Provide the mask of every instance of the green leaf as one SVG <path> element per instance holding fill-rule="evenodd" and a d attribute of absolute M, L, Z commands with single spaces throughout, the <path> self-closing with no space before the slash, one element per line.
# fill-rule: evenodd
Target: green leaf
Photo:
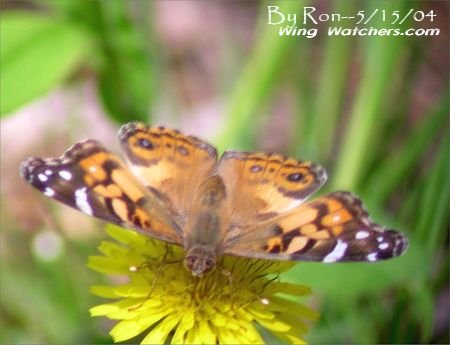
<path fill-rule="evenodd" d="M 80 63 L 85 54 L 89 40 L 87 35 L 81 29 L 66 22 L 57 20 L 40 14 L 24 12 L 10 12 L 2 16 L 2 24 L 0 28 L 0 64 L 1 68 L 0 85 L 2 92 L 2 101 L 0 105 L 0 115 L 4 115 L 9 113 L 26 103 L 44 94 L 60 83 L 71 74 Z"/>
<path fill-rule="evenodd" d="M 133 16 L 132 3 L 124 1 L 92 1 L 81 4 L 98 15 L 93 18 L 89 18 L 87 24 L 94 29 L 98 30 L 98 37 L 101 44 L 103 56 L 103 64 L 99 73 L 99 89 L 102 100 L 110 116 L 115 120 L 120 123 L 138 120 L 149 122 L 150 105 L 156 89 L 156 82 L 154 62 L 150 47 L 153 43 L 151 32 L 146 28 L 147 24 L 144 20 L 139 21 L 139 16 Z M 149 3 L 145 2 L 137 2 L 135 10 L 145 13 L 148 9 Z"/>

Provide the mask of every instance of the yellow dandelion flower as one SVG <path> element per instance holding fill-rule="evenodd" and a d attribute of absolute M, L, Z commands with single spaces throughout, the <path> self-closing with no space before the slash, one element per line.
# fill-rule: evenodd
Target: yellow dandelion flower
<path fill-rule="evenodd" d="M 263 344 L 264 340 L 259 331 L 263 327 L 279 338 L 291 343 L 305 343 L 303 337 L 308 329 L 308 322 L 318 319 L 318 314 L 304 305 L 282 296 L 303 296 L 311 294 L 308 286 L 279 282 L 278 274 L 289 269 L 293 263 L 230 257 L 224 257 L 216 270 L 200 278 L 192 275 L 183 265 L 183 249 L 177 246 L 169 245 L 132 231 L 109 225 L 106 232 L 118 242 L 103 241 L 99 247 L 102 256 L 93 256 L 89 258 L 88 267 L 105 274 L 128 276 L 129 283 L 118 286 L 93 286 L 91 290 L 95 295 L 108 298 L 118 299 L 118 301 L 93 307 L 90 311 L 92 316 L 105 316 L 113 320 L 119 320 L 110 333 L 115 342 L 127 340 L 146 332 L 141 344 Z"/>

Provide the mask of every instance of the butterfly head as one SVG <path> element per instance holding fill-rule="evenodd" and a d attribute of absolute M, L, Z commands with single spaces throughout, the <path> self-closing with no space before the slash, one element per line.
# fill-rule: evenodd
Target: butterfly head
<path fill-rule="evenodd" d="M 200 277 L 204 274 L 213 271 L 216 266 L 216 259 L 217 257 L 213 249 L 203 245 L 198 245 L 192 247 L 187 253 L 184 259 L 184 264 L 187 269 L 191 271 L 194 276 Z"/>

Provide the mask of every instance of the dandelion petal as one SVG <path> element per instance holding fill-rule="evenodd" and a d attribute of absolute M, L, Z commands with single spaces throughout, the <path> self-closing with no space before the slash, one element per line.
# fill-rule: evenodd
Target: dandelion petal
<path fill-rule="evenodd" d="M 167 338 L 169 334 L 176 326 L 180 321 L 180 314 L 175 313 L 168 316 L 164 319 L 153 329 L 149 333 L 143 340 L 141 344 L 163 344 Z"/>
<path fill-rule="evenodd" d="M 216 340 L 216 336 L 214 332 L 212 330 L 209 324 L 209 322 L 203 320 L 199 320 L 199 328 L 200 340 L 202 344 L 214 344 Z"/>
<path fill-rule="evenodd" d="M 110 334 L 113 338 L 115 342 L 124 341 L 134 337 L 139 334 L 143 331 L 141 327 L 134 321 L 126 320 L 124 320 L 115 325 L 112 329 L 110 333 Z"/>
<path fill-rule="evenodd" d="M 188 331 L 190 329 L 194 326 L 194 313 L 191 311 L 187 311 L 182 317 L 176 329 L 171 342 L 173 344 L 181 344 L 185 343 L 185 335 Z"/>

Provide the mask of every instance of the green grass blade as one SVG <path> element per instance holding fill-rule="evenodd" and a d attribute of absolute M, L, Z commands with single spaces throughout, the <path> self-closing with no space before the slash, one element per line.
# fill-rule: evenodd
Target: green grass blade
<path fill-rule="evenodd" d="M 111 117 L 120 123 L 136 120 L 149 121 L 150 111 L 150 106 L 154 92 L 154 82 L 152 65 L 147 46 L 144 42 L 149 39 L 140 32 L 136 19 L 132 18 L 130 11 L 131 2 L 117 0 L 108 2 L 99 1 L 99 10 L 103 19 L 103 25 L 101 37 L 104 47 L 104 64 L 100 74 L 100 92 L 104 103 Z M 145 2 L 136 2 L 138 6 L 145 5 Z"/>
<path fill-rule="evenodd" d="M 448 136 L 443 141 L 437 155 L 431 173 L 426 178 L 427 183 L 421 203 L 418 208 L 418 215 L 416 231 L 417 236 L 417 240 L 425 242 L 428 255 L 432 257 L 441 245 L 441 241 L 445 241 L 445 237 L 449 229 L 445 226 L 449 213 L 448 207 L 449 197 L 449 178 L 448 171 L 450 151 Z"/>
<path fill-rule="evenodd" d="M 412 300 L 414 301 L 413 310 L 416 315 L 414 315 L 420 324 L 421 332 L 421 343 L 429 343 L 432 336 L 433 328 L 433 322 L 435 306 L 435 303 L 432 289 L 430 287 L 426 282 L 421 286 L 417 287 L 413 292 L 413 296 Z"/>
<path fill-rule="evenodd" d="M 440 131 L 448 120 L 449 106 L 449 98 L 446 92 L 444 98 L 433 112 L 426 115 L 422 121 L 418 123 L 413 131 L 406 139 L 403 145 L 399 147 L 386 158 L 372 175 L 366 185 L 367 187 L 364 194 L 369 195 L 374 204 L 382 204 L 398 185 L 409 174 L 413 172 L 421 157 L 436 137 L 438 131 Z"/>
<path fill-rule="evenodd" d="M 319 159 L 320 162 L 328 159 L 332 150 L 332 145 L 335 139 L 337 124 L 342 111 L 343 101 L 345 97 L 346 89 L 345 85 L 348 81 L 348 72 L 353 53 L 351 48 L 355 37 L 329 36 L 323 50 L 323 59 L 320 70 L 319 82 L 313 108 L 313 113 L 304 115 L 311 117 L 311 123 L 305 134 L 305 152 L 301 157 L 305 159 Z M 343 15 L 350 15 L 355 12 L 356 5 L 355 1 L 336 1 L 332 13 L 339 13 Z"/>
<path fill-rule="evenodd" d="M 365 170 L 365 164 L 373 154 L 371 143 L 382 129 L 386 121 L 386 115 L 383 111 L 385 97 L 387 96 L 392 77 L 401 56 L 400 52 L 404 49 L 404 37 L 367 37 L 362 70 L 362 77 L 350 115 L 348 126 L 344 134 L 344 140 L 337 160 L 337 164 L 333 182 L 333 189 L 346 189 L 355 190 Z M 387 12 L 404 8 L 404 2 L 382 2 Z M 375 5 L 376 1 L 369 4 Z M 385 22 L 380 24 L 385 26 Z"/>
<path fill-rule="evenodd" d="M 249 138 L 253 137 L 253 130 L 257 113 L 266 102 L 269 95 L 276 85 L 276 80 L 280 75 L 285 63 L 284 59 L 291 49 L 298 44 L 298 37 L 280 37 L 278 34 L 278 26 L 268 25 L 265 21 L 267 5 L 262 6 L 262 13 L 264 18 L 258 31 L 261 33 L 257 40 L 253 51 L 247 62 L 230 98 L 225 110 L 224 127 L 216 142 L 219 150 L 223 150 L 231 146 L 241 149 L 250 148 L 251 144 Z M 279 11 L 285 13 L 297 13 L 304 5 L 305 1 L 284 1 L 276 4 L 280 7 Z"/>

